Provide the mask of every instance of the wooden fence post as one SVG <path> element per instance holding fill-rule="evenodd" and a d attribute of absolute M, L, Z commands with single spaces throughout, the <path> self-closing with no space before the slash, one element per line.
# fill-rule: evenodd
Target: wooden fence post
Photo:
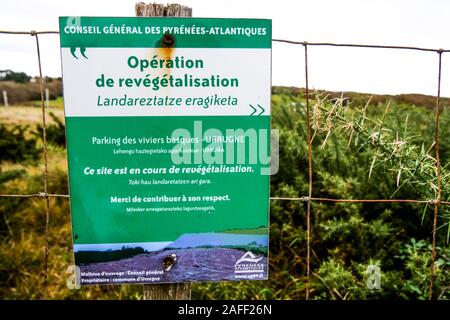
<path fill-rule="evenodd" d="M 8 102 L 7 91 L 5 90 L 3 90 L 3 96 L 4 106 L 7 107 L 8 107 Z"/>
<path fill-rule="evenodd" d="M 144 285 L 143 292 L 143 300 L 180 300 L 191 299 L 191 283 L 176 283 L 174 284 L 154 284 Z M 147 4 L 140 2 L 135 5 L 136 16 L 141 17 L 156 17 L 161 16 L 184 17 L 192 17 L 192 8 L 176 4 L 170 4 L 166 5 L 153 3 Z"/>
<path fill-rule="evenodd" d="M 50 93 L 48 88 L 46 88 L 45 91 L 45 106 L 48 110 L 49 106 L 49 101 Z"/>

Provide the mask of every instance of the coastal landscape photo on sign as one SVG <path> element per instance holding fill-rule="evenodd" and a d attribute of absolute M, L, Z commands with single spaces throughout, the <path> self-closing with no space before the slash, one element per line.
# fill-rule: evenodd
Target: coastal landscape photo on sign
<path fill-rule="evenodd" d="M 268 280 L 268 242 L 269 210 L 271 67 L 271 20 L 253 19 L 87 17 L 60 17 L 60 31 L 72 224 L 73 250 L 81 284 L 167 283 L 205 281 Z"/>

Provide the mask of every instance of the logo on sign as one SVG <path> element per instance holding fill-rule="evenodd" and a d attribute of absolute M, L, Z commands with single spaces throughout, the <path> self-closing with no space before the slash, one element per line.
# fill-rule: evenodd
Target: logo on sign
<path fill-rule="evenodd" d="M 260 263 L 260 261 L 264 258 L 262 257 L 258 257 L 248 250 L 241 258 L 236 261 L 235 266 L 235 273 L 238 274 L 259 273 L 264 273 L 264 263 Z"/>

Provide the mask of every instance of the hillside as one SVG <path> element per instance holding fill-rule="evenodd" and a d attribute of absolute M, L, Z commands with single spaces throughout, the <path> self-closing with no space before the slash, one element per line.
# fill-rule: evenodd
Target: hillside
<path fill-rule="evenodd" d="M 379 104 L 384 104 L 390 101 L 399 104 L 406 104 L 423 107 L 431 108 L 435 108 L 436 102 L 436 97 L 427 95 L 419 94 L 382 95 L 357 92 L 336 92 L 324 90 L 311 90 L 310 94 L 313 96 L 316 94 L 325 95 L 332 99 L 334 99 L 342 97 L 357 104 L 366 103 L 371 97 L 371 103 L 376 105 Z M 272 94 L 286 94 L 295 96 L 297 95 L 305 95 L 305 88 L 274 86 L 272 88 Z M 450 98 L 444 97 L 440 97 L 440 104 L 445 107 L 450 106 Z"/>
<path fill-rule="evenodd" d="M 18 83 L 11 81 L 0 81 L 0 93 L 6 90 L 8 97 L 8 101 L 9 105 L 22 105 L 34 100 L 40 100 L 41 98 L 40 85 L 38 81 L 36 81 L 25 83 Z M 44 88 L 48 88 L 50 94 L 49 98 L 53 100 L 62 95 L 62 84 L 61 80 L 57 79 L 53 79 L 49 78 L 44 83 Z M 0 94 L 0 106 L 4 106 L 3 96 L 4 95 Z"/>

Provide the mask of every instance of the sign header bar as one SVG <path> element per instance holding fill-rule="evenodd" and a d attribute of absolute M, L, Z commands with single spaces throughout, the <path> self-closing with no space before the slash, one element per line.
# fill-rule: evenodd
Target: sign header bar
<path fill-rule="evenodd" d="M 227 19 L 193 18 L 141 17 L 137 19 L 128 17 L 59 17 L 60 29 L 61 47 L 72 47 L 75 42 L 81 47 L 115 47 L 156 48 L 165 47 L 161 40 L 165 34 L 170 34 L 175 40 L 173 47 L 180 48 L 271 48 L 271 20 L 259 19 Z"/>

